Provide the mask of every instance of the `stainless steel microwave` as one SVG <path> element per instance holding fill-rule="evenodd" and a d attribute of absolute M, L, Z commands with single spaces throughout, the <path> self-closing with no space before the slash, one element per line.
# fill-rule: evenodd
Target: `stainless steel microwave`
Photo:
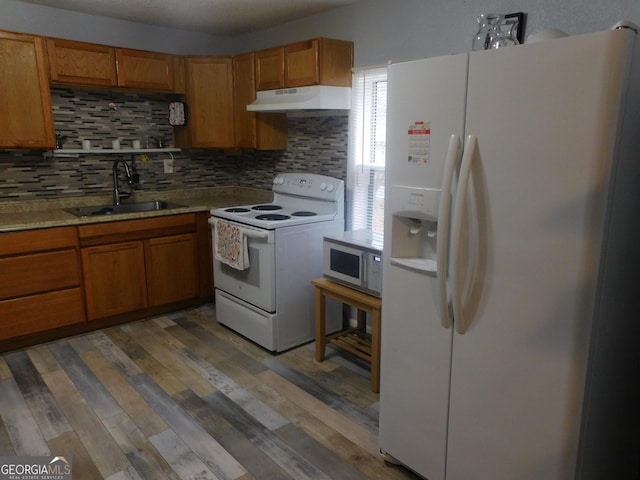
<path fill-rule="evenodd" d="M 325 236 L 323 243 L 323 275 L 328 278 L 337 282 L 372 295 L 380 297 L 382 289 L 382 235 L 365 230 L 356 230 L 333 236 Z"/>

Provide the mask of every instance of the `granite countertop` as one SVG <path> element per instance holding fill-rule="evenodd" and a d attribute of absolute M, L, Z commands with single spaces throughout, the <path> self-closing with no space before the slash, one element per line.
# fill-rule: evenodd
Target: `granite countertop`
<path fill-rule="evenodd" d="M 94 223 L 126 220 L 203 211 L 228 206 L 270 202 L 274 196 L 271 191 L 240 187 L 213 187 L 207 188 L 153 192 L 136 192 L 122 203 L 142 202 L 158 200 L 184 205 L 184 207 L 158 211 L 79 217 L 63 209 L 74 207 L 108 205 L 113 204 L 111 195 L 69 197 L 57 199 L 14 201 L 0 202 L 0 232 L 5 232 L 63 226 L 70 226 Z"/>

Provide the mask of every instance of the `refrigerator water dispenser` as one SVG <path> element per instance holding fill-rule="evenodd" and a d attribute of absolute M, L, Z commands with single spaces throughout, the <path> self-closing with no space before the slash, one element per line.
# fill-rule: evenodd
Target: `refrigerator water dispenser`
<path fill-rule="evenodd" d="M 441 190 L 437 189 L 400 186 L 392 186 L 391 195 L 391 255 L 390 262 L 396 265 L 426 272 L 436 273 L 436 253 L 438 219 L 437 215 Z"/>

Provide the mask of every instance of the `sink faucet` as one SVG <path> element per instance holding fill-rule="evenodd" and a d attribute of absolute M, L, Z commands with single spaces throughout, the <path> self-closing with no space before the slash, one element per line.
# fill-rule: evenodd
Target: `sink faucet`
<path fill-rule="evenodd" d="M 124 193 L 120 191 L 118 180 L 118 165 L 120 164 L 124 165 L 125 173 L 128 185 L 132 186 L 133 182 L 131 171 L 129 166 L 125 160 L 118 159 L 113 162 L 113 203 L 116 205 L 120 205 L 122 199 L 127 198 L 131 195 L 131 191 Z"/>

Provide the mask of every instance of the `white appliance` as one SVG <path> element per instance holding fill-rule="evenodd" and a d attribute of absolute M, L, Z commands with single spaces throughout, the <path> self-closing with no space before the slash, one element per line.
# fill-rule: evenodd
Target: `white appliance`
<path fill-rule="evenodd" d="M 380 297 L 382 288 L 382 260 L 383 234 L 366 229 L 358 229 L 339 234 L 324 237 L 323 250 L 323 273 L 325 277 L 371 295 Z"/>
<path fill-rule="evenodd" d="M 389 65 L 381 352 L 380 447 L 389 460 L 400 462 L 430 480 L 501 480 L 636 479 L 638 474 L 639 348 L 640 188 L 640 66 L 637 33 L 631 29 L 620 29 L 504 48 Z"/>
<path fill-rule="evenodd" d="M 315 338 L 315 307 L 314 290 L 311 280 L 322 275 L 322 240 L 324 235 L 344 231 L 344 181 L 321 175 L 301 173 L 284 173 L 275 177 L 272 188 L 274 195 L 272 203 L 253 205 L 245 205 L 211 210 L 210 223 L 213 227 L 214 245 L 218 219 L 237 229 L 247 248 L 249 266 L 240 269 L 214 257 L 214 271 L 216 315 L 218 321 L 269 350 L 279 352 L 307 342 Z M 327 314 L 327 332 L 338 331 L 342 326 L 342 314 Z"/>
<path fill-rule="evenodd" d="M 263 111 L 272 112 L 283 112 L 301 110 L 349 110 L 351 107 L 351 87 L 332 86 L 322 85 L 312 85 L 314 86 L 296 87 L 264 91 L 258 91 L 255 102 L 247 106 L 247 110 L 257 112 Z"/>

